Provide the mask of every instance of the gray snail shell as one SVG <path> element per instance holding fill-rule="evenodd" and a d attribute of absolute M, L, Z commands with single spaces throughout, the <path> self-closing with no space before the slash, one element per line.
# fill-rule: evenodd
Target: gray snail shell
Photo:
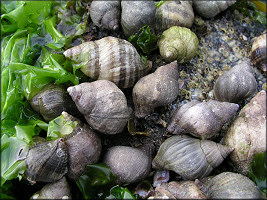
<path fill-rule="evenodd" d="M 199 138 L 206 139 L 214 137 L 221 129 L 224 124 L 232 119 L 239 107 L 239 105 L 237 104 L 225 102 L 221 102 L 213 100 L 209 100 L 208 102 L 193 101 L 185 104 L 180 107 L 174 114 L 169 125 L 168 124 L 167 130 L 173 134 L 188 133 Z"/>
<path fill-rule="evenodd" d="M 59 116 L 60 116 L 63 111 L 67 111 L 71 113 L 75 113 L 77 112 L 77 108 L 76 108 L 74 103 L 66 92 L 66 89 L 61 85 L 48 84 L 47 86 L 46 86 L 30 100 L 30 104 L 33 109 L 44 117 L 45 121 L 49 121 Z"/>
<path fill-rule="evenodd" d="M 90 126 L 94 129 L 103 133 L 110 134 L 114 134 L 122 132 L 129 118 L 132 111 L 130 107 L 127 106 L 127 101 L 125 96 L 123 92 L 113 83 L 107 80 L 99 80 L 89 83 L 82 83 L 78 85 L 70 87 L 67 90 L 75 103 L 78 109 L 84 116 Z"/>
<path fill-rule="evenodd" d="M 194 56 L 198 48 L 199 42 L 197 36 L 190 29 L 183 27 L 177 26 L 173 26 L 163 32 L 158 42 L 158 46 L 159 48 L 160 54 L 166 61 L 171 62 L 177 60 L 178 63 L 185 63 L 190 61 Z"/>
<path fill-rule="evenodd" d="M 100 1 L 94 0 L 91 4 L 89 10 L 90 16 L 94 24 L 99 27 L 102 28 L 110 30 L 117 30 L 119 29 L 120 13 L 120 0 L 104 1 Z"/>
<path fill-rule="evenodd" d="M 263 89 L 262 91 L 258 92 L 256 96 L 247 104 L 243 107 L 238 116 L 235 120 L 231 125 L 223 139 L 223 143 L 235 149 L 230 155 L 230 158 L 233 162 L 238 171 L 246 175 L 248 173 L 250 165 L 253 160 L 255 154 L 265 152 L 266 150 L 266 93 Z"/>
<path fill-rule="evenodd" d="M 55 182 L 46 184 L 42 189 L 34 194 L 31 198 L 32 199 L 72 199 L 70 189 L 70 187 L 64 175 L 61 179 Z"/>
<path fill-rule="evenodd" d="M 154 198 L 157 199 L 163 199 L 167 197 L 167 198 L 174 199 L 207 199 L 205 195 L 203 193 L 195 183 L 194 181 L 182 181 L 178 182 L 176 181 L 172 181 L 168 183 L 164 183 L 159 186 L 157 186 L 155 190 L 155 194 L 152 199 Z"/>
<path fill-rule="evenodd" d="M 121 3 L 122 12 L 121 13 L 121 23 L 123 30 L 124 34 L 129 37 L 131 35 L 138 32 L 144 25 L 148 25 L 152 30 L 153 31 L 155 24 L 155 19 L 156 7 L 153 1 L 152 0 L 130 1 L 122 0 Z"/>
<path fill-rule="evenodd" d="M 134 183 L 139 181 L 142 180 L 147 177 L 150 171 L 151 167 L 151 155 L 155 146 L 148 144 L 146 145 L 145 145 L 140 148 L 135 148 L 127 146 L 115 146 L 110 148 L 105 155 L 104 159 L 104 163 L 106 163 L 110 168 L 112 173 L 118 176 L 117 182 L 120 184 L 122 183 L 126 184 L 127 183 Z"/>
<path fill-rule="evenodd" d="M 75 121 L 79 123 L 76 127 L 71 134 L 66 137 L 66 146 L 68 150 L 68 172 L 66 175 L 70 178 L 74 180 L 77 180 L 86 170 L 86 166 L 89 164 L 94 164 L 98 162 L 100 155 L 102 147 L 100 138 L 93 131 L 88 125 L 82 123 L 81 121 L 65 112 L 61 113 L 65 118 L 66 119 L 70 119 L 71 121 Z"/>
<path fill-rule="evenodd" d="M 227 156 L 233 149 L 227 146 L 219 144 L 209 140 L 201 140 L 185 135 L 177 135 L 169 138 L 162 143 L 152 163 L 152 167 L 156 169 L 160 169 L 171 170 L 182 176 L 185 180 L 193 180 L 197 178 L 208 176 L 214 168 L 220 165 Z"/>
<path fill-rule="evenodd" d="M 251 51 L 250 56 L 252 63 L 264 72 L 267 73 L 266 60 L 266 30 L 264 33 L 255 39 L 252 45 L 252 47 Z"/>
<path fill-rule="evenodd" d="M 258 199 L 262 198 L 262 196 L 261 192 L 257 187 L 253 181 L 252 181 L 248 178 L 240 174 L 231 172 L 224 172 L 222 173 L 217 175 L 205 182 L 200 189 L 205 193 L 209 200 L 210 199 Z"/>
<path fill-rule="evenodd" d="M 207 1 L 197 0 L 193 0 L 193 7 L 196 12 L 196 13 L 202 17 L 207 18 L 212 18 L 214 17 L 221 12 L 225 10 L 237 1 L 233 0 L 235 1 L 228 0 L 224 1 Z"/>
<path fill-rule="evenodd" d="M 60 138 L 56 140 L 38 144 L 30 148 L 27 156 L 25 160 L 26 165 L 28 169 L 24 172 L 26 177 L 33 185 L 36 181 L 49 182 L 53 182 L 58 180 L 64 176 L 68 171 L 67 167 L 68 157 L 67 146 L 66 148 L 65 142 L 63 138 Z"/>
<path fill-rule="evenodd" d="M 251 65 L 250 66 L 250 61 L 244 61 L 232 68 L 228 71 L 222 74 L 217 80 L 214 86 L 214 93 L 216 98 L 220 101 L 225 101 L 234 103 L 238 103 L 238 102 L 247 98 L 251 96 L 256 92 L 257 86 L 257 82 L 254 76 Z"/>
<path fill-rule="evenodd" d="M 159 33 L 173 26 L 178 26 L 190 28 L 192 25 L 194 21 L 194 14 L 193 9 L 191 5 L 188 1 L 166 1 L 156 9 L 156 32 Z"/>
<path fill-rule="evenodd" d="M 87 42 L 81 44 L 77 46 L 71 48 L 65 51 L 64 55 L 75 63 L 74 65 L 81 66 L 81 71 L 86 75 L 95 80 L 105 79 L 111 81 L 121 88 L 125 88 L 132 87 L 136 81 L 148 73 L 152 67 L 150 61 L 145 65 L 142 61 L 140 56 L 134 46 L 129 42 L 125 40 L 109 36 L 103 38 L 99 40 Z"/>
<path fill-rule="evenodd" d="M 153 73 L 145 76 L 138 81 L 135 85 L 132 92 L 133 96 L 133 100 L 135 108 L 135 116 L 139 118 L 145 117 L 147 115 L 153 112 L 154 108 L 157 107 L 166 105 L 174 101 L 177 97 L 179 92 L 178 79 L 179 75 L 178 71 L 177 62 L 173 62 L 171 63 L 160 67 Z"/>

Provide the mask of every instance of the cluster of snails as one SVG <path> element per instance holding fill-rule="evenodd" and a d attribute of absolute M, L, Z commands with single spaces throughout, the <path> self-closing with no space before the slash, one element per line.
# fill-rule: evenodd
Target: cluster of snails
<path fill-rule="evenodd" d="M 150 176 L 152 169 L 157 172 L 161 170 L 172 171 L 182 177 L 183 181 L 179 182 L 175 181 L 168 182 L 168 177 L 164 182 L 155 184 L 155 193 L 150 199 L 164 198 L 179 199 L 195 198 L 199 199 L 214 198 L 264 198 L 261 192 L 251 180 L 245 176 L 255 154 L 266 151 L 266 136 L 265 132 L 266 122 L 266 91 L 261 91 L 240 111 L 238 116 L 234 119 L 239 107 L 240 102 L 256 94 L 257 83 L 253 73 L 252 63 L 266 72 L 264 40 L 266 33 L 261 36 L 253 43 L 251 55 L 251 59 L 238 63 L 228 71 L 219 76 L 214 86 L 214 92 L 215 100 L 187 102 L 176 110 L 166 129 L 171 134 L 175 134 L 164 141 L 160 146 L 154 158 L 154 145 L 149 143 L 138 147 L 122 146 L 114 146 L 108 149 L 101 161 L 100 157 L 102 146 L 99 134 L 117 134 L 123 132 L 129 119 L 134 117 L 142 119 L 151 114 L 155 108 L 168 105 L 178 99 L 179 93 L 179 78 L 178 63 L 189 62 L 195 55 L 199 42 L 197 36 L 189 29 L 192 25 L 194 20 L 193 7 L 197 14 L 205 18 L 213 18 L 236 1 L 166 1 L 160 6 L 156 8 L 153 1 L 97 1 L 93 0 L 89 8 L 90 15 L 94 24 L 104 29 L 117 30 L 120 22 L 126 36 L 135 33 L 144 25 L 150 25 L 157 32 L 163 33 L 158 43 L 160 54 L 167 63 L 159 67 L 152 73 L 152 61 L 144 62 L 133 45 L 126 40 L 110 36 L 94 41 L 85 42 L 79 45 L 66 50 L 63 54 L 69 59 L 87 76 L 94 80 L 65 88 L 60 85 L 48 85 L 30 100 L 31 107 L 41 114 L 47 122 L 62 114 L 65 119 L 78 123 L 71 134 L 53 141 L 39 142 L 30 148 L 25 162 L 27 167 L 25 176 L 32 184 L 38 181 L 49 182 L 43 189 L 35 194 L 32 198 L 71 198 L 70 189 L 65 176 L 75 181 L 86 171 L 86 165 L 102 161 L 108 165 L 113 173 L 118 177 L 117 184 L 129 184 L 139 182 Z M 239 173 L 225 172 L 209 178 L 210 173 L 222 163 L 227 156 L 234 162 Z M 225 123 L 232 123 L 221 143 L 212 142 Z M 123 90 L 132 87 L 134 110 L 130 108 Z M 85 117 L 86 124 L 75 117 Z M 167 17 L 175 17 L 176 21 Z"/>

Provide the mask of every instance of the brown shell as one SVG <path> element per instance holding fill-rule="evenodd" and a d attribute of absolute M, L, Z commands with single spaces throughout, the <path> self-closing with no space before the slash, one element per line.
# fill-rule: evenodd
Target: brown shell
<path fill-rule="evenodd" d="M 90 126 L 94 129 L 107 134 L 115 134 L 123 131 L 129 118 L 132 111 L 130 107 L 127 106 L 127 101 L 125 96 L 123 92 L 113 83 L 107 80 L 99 80 L 89 83 L 82 83 L 78 85 L 70 87 L 67 89 L 69 93 L 76 105 L 78 109 L 84 116 Z"/>
<path fill-rule="evenodd" d="M 56 139 L 58 140 L 38 144 L 32 147 L 29 151 L 27 157 L 25 161 L 27 168 L 25 174 L 28 180 L 33 183 L 37 181 L 48 182 L 53 182 L 58 180 L 64 176 L 68 171 L 67 166 L 68 158 L 68 154 L 66 146 L 63 138 Z"/>
<path fill-rule="evenodd" d="M 267 34 L 265 30 L 265 33 L 264 33 L 255 39 L 253 43 L 251 51 L 250 56 L 252 63 L 264 72 L 267 73 L 266 60 L 266 34 Z"/>
<path fill-rule="evenodd" d="M 74 65 L 81 67 L 81 71 L 86 75 L 95 80 L 107 80 L 111 81 L 121 88 L 125 88 L 132 87 L 134 83 L 149 72 L 152 67 L 150 61 L 145 65 L 142 61 L 140 56 L 133 45 L 129 42 L 125 40 L 109 36 L 103 38 L 99 40 L 87 42 L 81 44 L 77 46 L 71 48 L 65 51 L 64 55 L 75 63 Z"/>

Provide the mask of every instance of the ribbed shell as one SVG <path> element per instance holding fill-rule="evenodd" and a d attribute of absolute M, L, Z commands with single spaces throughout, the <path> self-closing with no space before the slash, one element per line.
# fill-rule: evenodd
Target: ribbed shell
<path fill-rule="evenodd" d="M 179 63 L 183 63 L 188 62 L 193 58 L 198 48 L 199 42 L 197 36 L 190 29 L 183 27 L 176 26 L 172 26 L 172 27 L 164 31 L 161 37 L 158 42 L 158 46 L 160 51 L 160 54 L 166 61 L 171 62 L 175 60 Z"/>
<path fill-rule="evenodd" d="M 201 17 L 208 18 L 212 18 L 214 17 L 221 12 L 225 10 L 237 1 L 233 0 L 235 1 L 226 0 L 226 1 L 219 0 L 221 1 L 209 1 L 193 0 L 193 7 L 197 14 L 201 16 Z"/>
<path fill-rule="evenodd" d="M 257 86 L 257 82 L 254 76 L 251 65 L 250 66 L 250 61 L 243 61 L 243 62 L 235 66 L 231 69 L 220 76 L 217 80 L 214 86 L 214 91 L 216 99 L 220 101 L 224 101 L 228 102 L 237 103 L 251 96 L 256 92 Z"/>
<path fill-rule="evenodd" d="M 169 132 L 174 133 L 172 134 L 188 133 L 197 137 L 205 139 L 211 138 L 218 133 L 224 124 L 232 119 L 239 107 L 239 105 L 234 103 L 222 102 L 211 100 L 207 101 L 209 102 L 205 102 L 195 101 L 189 102 L 180 107 L 174 114 L 172 118 L 170 123 L 167 128 Z"/>
<path fill-rule="evenodd" d="M 260 191 L 255 184 L 255 183 L 248 178 L 240 174 L 235 173 L 231 172 L 224 172 L 212 178 L 208 181 L 207 182 L 201 190 L 205 191 L 207 193 L 207 197 L 210 199 L 260 199 L 261 197 L 261 193 Z"/>
<path fill-rule="evenodd" d="M 267 73 L 266 60 L 266 30 L 265 33 L 264 33 L 258 37 L 257 37 L 253 43 L 250 56 L 251 60 L 255 66 L 256 66 L 266 73 Z"/>
<path fill-rule="evenodd" d="M 157 7 L 156 12 L 156 29 L 157 33 L 160 33 L 165 30 L 173 26 L 178 26 L 190 28 L 192 25 L 194 21 L 194 14 L 193 9 L 191 5 L 188 1 L 165 1 L 161 6 Z"/>
<path fill-rule="evenodd" d="M 64 176 L 68 171 L 67 167 L 68 155 L 67 149 L 63 139 L 61 138 L 54 141 L 42 143 L 32 147 L 29 151 L 27 157 L 25 161 L 27 167 L 26 174 L 27 179 L 33 183 L 37 181 L 48 182 L 53 182 L 58 180 Z"/>
<path fill-rule="evenodd" d="M 94 24 L 99 27 L 102 28 L 110 30 L 118 30 L 119 26 L 120 16 L 121 11 L 120 8 L 120 1 L 118 0 L 106 1 L 102 1 L 94 0 L 91 4 L 89 10 L 90 16 Z"/>
<path fill-rule="evenodd" d="M 133 100 L 135 108 L 135 115 L 139 118 L 145 117 L 147 115 L 152 113 L 155 107 L 163 106 L 168 104 L 172 102 L 177 98 L 179 91 L 178 79 L 179 75 L 178 71 L 177 62 L 175 62 L 159 67 L 155 72 L 144 77 L 139 80 L 135 85 L 133 89 Z"/>
<path fill-rule="evenodd" d="M 86 75 L 90 77 L 95 80 L 105 79 L 111 81 L 121 88 L 125 88 L 132 87 L 134 83 L 149 72 L 152 66 L 148 63 L 147 65 L 143 64 L 140 56 L 137 52 L 134 46 L 128 41 L 110 36 L 103 38 L 99 40 L 87 42 L 81 44 L 65 51 L 64 54 L 66 57 L 71 59 L 75 64 L 75 66 L 82 66 L 81 71 Z"/>
<path fill-rule="evenodd" d="M 154 1 L 150 0 L 142 0 L 134 1 L 122 0 L 121 3 L 122 12 L 121 13 L 121 23 L 123 30 L 124 34 L 128 37 L 138 32 L 140 28 L 141 28 L 145 25 L 148 25 L 153 31 L 155 24 L 155 19 L 156 7 Z"/>
<path fill-rule="evenodd" d="M 117 178 L 118 183 L 132 183 L 137 182 L 143 179 L 148 175 L 151 168 L 151 153 L 149 148 L 147 152 L 140 149 L 126 146 L 114 146 L 109 149 L 106 154 L 104 158 L 104 162 L 111 168 L 111 172 L 119 177 Z"/>
<path fill-rule="evenodd" d="M 94 129 L 99 131 L 103 133 L 111 134 L 115 134 L 121 132 L 124 128 L 127 122 L 130 117 L 131 112 L 131 108 L 127 106 L 127 101 L 125 96 L 123 92 L 113 83 L 109 81 L 105 80 L 100 80 L 89 83 L 82 83 L 78 85 L 70 87 L 67 89 L 69 93 L 76 105 L 78 109 L 84 116 L 90 126 Z"/>
<path fill-rule="evenodd" d="M 184 136 L 177 135 L 179 136 L 173 136 L 164 141 L 160 147 L 157 154 L 152 163 L 153 168 L 171 170 L 182 176 L 185 179 L 193 180 L 197 178 L 201 178 L 209 175 L 213 169 L 221 164 L 222 162 L 233 149 L 229 147 L 207 140 L 201 140 L 193 138 L 189 136 L 183 135 Z"/>

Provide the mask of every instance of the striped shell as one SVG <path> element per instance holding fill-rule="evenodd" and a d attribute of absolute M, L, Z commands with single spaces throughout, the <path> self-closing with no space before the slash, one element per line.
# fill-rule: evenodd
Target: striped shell
<path fill-rule="evenodd" d="M 245 99 L 251 96 L 256 92 L 257 86 L 257 82 L 254 76 L 251 65 L 250 66 L 250 61 L 243 61 L 243 62 L 235 66 L 231 69 L 220 76 L 217 80 L 214 86 L 214 93 L 216 98 L 220 101 L 236 103 Z"/>
<path fill-rule="evenodd" d="M 86 75 L 95 80 L 105 79 L 111 81 L 121 88 L 125 88 L 132 87 L 136 81 L 148 73 L 152 66 L 149 62 L 147 65 L 143 64 L 140 56 L 137 52 L 134 46 L 128 41 L 110 36 L 108 36 L 96 41 L 92 41 L 83 43 L 77 46 L 71 48 L 65 51 L 64 54 L 65 56 L 73 61 L 74 66 L 81 67 L 81 71 Z"/>
<path fill-rule="evenodd" d="M 194 21 L 194 14 L 193 9 L 191 5 L 188 1 L 166 1 L 160 6 L 156 9 L 156 29 L 157 33 L 160 33 L 165 30 L 173 26 L 178 26 L 190 28 L 192 25 Z"/>
<path fill-rule="evenodd" d="M 118 0 L 106 1 L 102 1 L 94 0 L 91 4 L 89 10 L 90 16 L 94 24 L 99 27 L 102 28 L 110 30 L 117 30 L 119 29 L 120 13 L 120 1 Z"/>
<path fill-rule="evenodd" d="M 92 128 L 106 134 L 114 134 L 122 132 L 129 118 L 132 111 L 130 107 L 127 106 L 127 101 L 125 96 L 123 92 L 113 83 L 109 81 L 105 80 L 99 80 L 89 83 L 82 83 L 78 85 L 70 87 L 67 90 L 75 103 L 79 111 L 84 115 L 87 122 Z"/>
<path fill-rule="evenodd" d="M 220 165 L 227 156 L 233 149 L 229 147 L 219 144 L 209 140 L 202 140 L 196 139 L 186 135 L 179 135 L 177 136 L 173 136 L 164 141 L 160 147 L 157 154 L 152 163 L 153 168 L 171 170 L 182 176 L 185 179 L 193 180 L 197 178 L 200 178 L 208 176 L 214 168 Z"/>
<path fill-rule="evenodd" d="M 207 195 L 208 199 L 262 199 L 261 192 L 257 187 L 254 182 L 245 176 L 242 175 L 237 173 L 229 172 L 224 172 L 222 173 L 217 175 L 209 180 L 202 186 L 201 190 Z"/>
<path fill-rule="evenodd" d="M 224 0 L 216 1 L 211 1 L 193 0 L 193 7 L 197 14 L 201 16 L 201 17 L 208 18 L 212 18 L 214 17 L 221 12 L 225 10 L 237 1 L 235 0 L 231 1 L 231 0 L 222 1 Z"/>
<path fill-rule="evenodd" d="M 64 140 L 60 138 L 54 141 L 47 142 L 36 145 L 29 149 L 28 155 L 25 161 L 27 167 L 26 174 L 25 174 L 28 180 L 33 183 L 37 181 L 48 182 L 53 182 L 58 180 L 64 176 L 68 171 L 67 167 L 68 155 L 67 149 Z"/>
<path fill-rule="evenodd" d="M 266 31 L 265 33 L 256 38 L 254 42 L 253 43 L 250 56 L 252 63 L 259 68 L 264 72 L 267 73 L 266 60 L 266 33 L 267 35 Z"/>

